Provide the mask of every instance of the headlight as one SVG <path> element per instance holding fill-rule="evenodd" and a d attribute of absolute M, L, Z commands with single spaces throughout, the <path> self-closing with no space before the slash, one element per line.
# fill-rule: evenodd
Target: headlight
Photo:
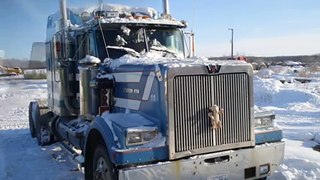
<path fill-rule="evenodd" d="M 274 125 L 274 124 L 273 120 L 275 119 L 275 115 L 274 112 L 258 112 L 260 113 L 256 113 L 254 114 L 255 120 L 255 127 L 273 127 Z"/>
<path fill-rule="evenodd" d="M 155 138 L 155 137 L 157 133 L 156 131 L 151 131 L 147 132 L 143 132 L 142 135 L 142 140 L 145 141 L 149 141 Z"/>
<path fill-rule="evenodd" d="M 142 140 L 141 133 L 135 132 L 131 133 L 128 133 L 127 136 L 127 145 L 130 144 L 138 144 L 142 142 Z"/>
<path fill-rule="evenodd" d="M 260 176 L 263 175 L 268 174 L 270 170 L 270 165 L 268 164 L 264 164 L 266 165 L 261 165 L 259 168 L 259 172 Z"/>
<path fill-rule="evenodd" d="M 150 141 L 155 138 L 158 133 L 158 132 L 157 128 L 153 127 L 140 127 L 136 128 L 128 128 L 127 131 L 126 140 L 126 144 L 127 146 L 138 145 L 144 144 Z"/>

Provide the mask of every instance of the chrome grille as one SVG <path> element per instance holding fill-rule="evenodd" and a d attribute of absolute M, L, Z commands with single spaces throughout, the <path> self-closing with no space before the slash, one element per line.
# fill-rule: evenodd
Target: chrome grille
<path fill-rule="evenodd" d="M 208 148 L 213 152 L 215 147 L 218 150 L 225 148 L 241 147 L 241 143 L 251 141 L 250 103 L 249 88 L 249 76 L 245 73 L 236 73 L 232 74 L 204 75 L 187 75 L 174 77 L 173 82 L 173 91 L 174 137 L 175 152 L 177 153 L 186 151 L 193 152 L 199 149 Z M 208 107 L 217 105 L 225 110 L 221 118 L 222 125 L 222 129 L 212 129 L 208 114 Z M 233 144 L 235 146 L 229 146 Z"/>

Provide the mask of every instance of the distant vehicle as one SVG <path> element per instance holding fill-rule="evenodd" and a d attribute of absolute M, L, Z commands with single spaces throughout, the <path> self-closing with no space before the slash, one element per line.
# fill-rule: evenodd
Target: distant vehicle
<path fill-rule="evenodd" d="M 232 57 L 226 58 L 229 60 L 233 60 L 246 61 L 246 63 L 248 59 L 247 58 L 247 57 L 240 55 L 242 56 L 239 56 L 231 58 Z"/>
<path fill-rule="evenodd" d="M 246 61 L 247 63 L 248 59 L 246 56 L 238 56 L 235 58 L 235 60 Z"/>
<path fill-rule="evenodd" d="M 9 68 L 11 67 L 0 66 L 0 69 L 4 71 L 9 75 L 16 75 L 23 74 L 23 70 L 19 67 Z"/>

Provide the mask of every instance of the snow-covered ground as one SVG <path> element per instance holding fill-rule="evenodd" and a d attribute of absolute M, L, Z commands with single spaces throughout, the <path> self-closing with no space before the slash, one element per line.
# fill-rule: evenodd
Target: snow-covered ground
<path fill-rule="evenodd" d="M 315 179 L 320 178 L 320 153 L 311 148 L 320 143 L 320 73 L 315 72 L 309 73 L 302 68 L 293 68 L 277 66 L 262 70 L 256 73 L 254 80 L 256 110 L 272 110 L 276 112 L 276 124 L 283 129 L 284 140 L 286 145 L 285 150 L 285 158 L 283 164 L 279 167 L 278 172 L 268 179 Z M 0 78 L 0 179 L 11 179 L 15 180 L 24 179 L 28 179 L 32 180 L 37 179 L 83 179 L 83 173 L 77 170 L 77 166 L 70 158 L 67 153 L 56 144 L 44 147 L 39 147 L 34 139 L 31 138 L 28 128 L 28 103 L 32 100 L 46 98 L 46 80 L 27 80 L 17 77 L 8 77 L 6 78 Z M 304 78 L 311 78 L 312 82 L 303 84 L 294 80 L 295 77 Z M 278 80 L 284 80 L 287 81 L 283 84 Z"/>
<path fill-rule="evenodd" d="M 320 152 L 313 150 L 313 147 L 320 143 L 320 72 L 311 72 L 302 67 L 294 68 L 279 66 L 275 66 L 257 72 L 254 79 L 255 99 L 256 106 L 263 110 L 271 110 L 276 112 L 276 124 L 282 129 L 285 143 L 285 158 L 283 163 L 280 167 L 278 171 L 271 179 L 320 179 Z M 311 83 L 301 83 L 294 80 L 297 79 L 311 79 Z M 285 80 L 287 81 L 283 84 L 278 80 Z"/>
<path fill-rule="evenodd" d="M 51 179 L 58 180 L 67 179 L 73 180 L 84 179 L 82 173 L 77 170 L 77 165 L 69 158 L 71 157 L 57 145 L 46 146 L 41 148 L 37 144 L 36 140 L 31 138 L 28 127 L 28 105 L 30 101 L 37 99 L 46 98 L 47 87 L 46 80 L 26 80 L 16 76 L 14 77 L 4 77 L 0 78 L 0 180 L 51 180 Z"/>

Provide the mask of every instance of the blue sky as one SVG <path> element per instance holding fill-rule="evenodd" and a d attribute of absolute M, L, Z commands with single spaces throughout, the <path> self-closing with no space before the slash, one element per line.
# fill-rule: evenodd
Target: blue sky
<path fill-rule="evenodd" d="M 234 27 L 234 50 L 236 54 L 263 56 L 314 54 L 320 53 L 320 23 L 320 0 L 243 0 L 239 1 L 233 0 L 204 0 L 200 1 L 192 0 L 177 1 L 170 0 L 170 12 L 178 20 L 186 19 L 189 25 L 188 30 L 192 29 L 196 34 L 196 54 L 200 56 L 214 56 L 229 55 L 230 43 L 230 32 L 227 28 Z M 51 0 L 47 1 L 39 0 L 0 0 L 0 56 L 5 56 L 9 58 L 30 58 L 31 46 L 32 42 L 45 41 L 46 22 L 47 16 L 58 10 L 59 4 L 59 0 Z M 135 6 L 148 6 L 153 7 L 161 12 L 162 10 L 162 0 L 103 0 L 104 3 L 123 4 Z M 80 7 L 94 5 L 98 4 L 98 0 L 67 0 L 68 7 Z"/>

